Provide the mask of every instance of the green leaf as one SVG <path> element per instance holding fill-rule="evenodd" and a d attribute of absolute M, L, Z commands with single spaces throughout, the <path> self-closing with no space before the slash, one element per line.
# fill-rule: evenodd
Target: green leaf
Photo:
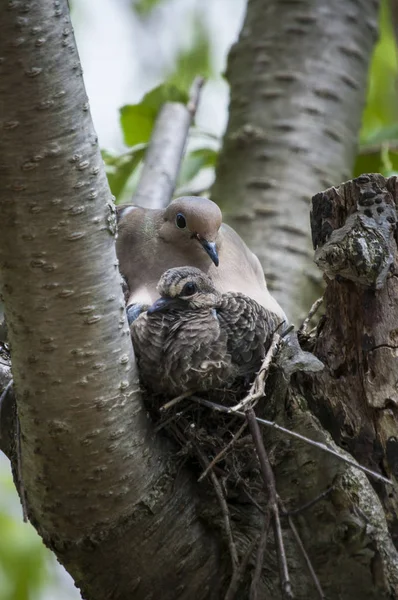
<path fill-rule="evenodd" d="M 144 156 L 146 148 L 146 144 L 141 144 L 136 146 L 126 153 L 120 156 L 116 156 L 106 151 L 102 151 L 102 154 L 105 165 L 108 180 L 112 193 L 116 199 L 116 204 L 120 201 L 122 194 L 130 179 L 140 164 Z"/>
<path fill-rule="evenodd" d="M 379 148 L 369 152 L 365 150 L 357 156 L 353 174 L 353 178 L 365 173 L 380 173 L 386 177 L 390 177 L 398 172 L 398 152 L 396 148 L 392 149 L 389 148 L 388 144 L 384 144 Z"/>
<path fill-rule="evenodd" d="M 216 162 L 218 153 L 214 150 L 209 148 L 202 148 L 190 152 L 184 159 L 179 175 L 178 182 L 178 186 L 182 186 L 189 182 L 199 173 L 201 169 L 214 166 Z"/>
<path fill-rule="evenodd" d="M 380 151 L 376 151 L 376 152 L 360 154 L 357 156 L 356 161 L 354 166 L 353 175 L 354 178 L 364 173 L 382 173 L 382 164 L 381 160 Z"/>
<path fill-rule="evenodd" d="M 398 96 L 397 89 L 398 67 L 396 48 L 396 43 L 393 30 L 390 7 L 387 0 L 383 0 L 381 5 L 380 22 L 380 37 L 374 52 L 370 69 L 366 107 L 364 113 L 360 140 L 361 146 L 389 141 L 398 139 Z"/>
<path fill-rule="evenodd" d="M 121 108 L 120 112 L 121 114 L 120 119 L 124 137 L 124 141 L 127 146 L 133 146 L 144 143 L 149 141 L 156 118 L 160 109 L 165 102 L 180 102 L 186 104 L 188 100 L 188 94 L 174 84 L 165 83 L 158 86 L 146 94 L 143 98 L 140 103 L 133 105 L 126 105 Z"/>
<path fill-rule="evenodd" d="M 365 148 L 370 145 L 381 144 L 385 142 L 394 141 L 398 141 L 398 122 L 386 126 L 376 127 L 368 133 L 367 137 L 363 140 L 361 144 L 361 148 Z M 397 99 L 398 102 L 398 96 Z"/>
<path fill-rule="evenodd" d="M 19 501 L 14 488 L 10 474 L 2 469 L 0 473 L 0 485 L 2 492 L 0 502 L 0 596 L 1 600 L 27 600 L 31 598 L 40 596 L 49 577 L 48 564 L 48 558 L 50 554 L 44 545 L 41 539 L 31 525 L 23 522 L 19 512 L 15 516 L 8 514 L 7 507 L 12 506 L 19 506 Z"/>
<path fill-rule="evenodd" d="M 150 14 L 163 0 L 134 0 L 133 4 L 133 8 L 136 13 L 141 16 L 146 16 Z"/>

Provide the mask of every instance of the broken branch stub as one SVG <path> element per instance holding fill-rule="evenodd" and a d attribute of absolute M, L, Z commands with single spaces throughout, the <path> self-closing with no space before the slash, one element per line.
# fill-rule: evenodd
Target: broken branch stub
<path fill-rule="evenodd" d="M 344 195 L 349 190 L 349 186 L 355 186 L 348 195 L 356 202 L 346 206 L 346 212 L 341 204 L 343 198 L 340 194 L 341 188 L 332 188 L 313 197 L 311 216 L 311 224 L 315 254 L 315 262 L 328 278 L 342 277 L 364 287 L 380 289 L 384 286 L 392 265 L 395 246 L 394 236 L 397 219 L 396 208 L 392 195 L 382 182 L 375 179 L 376 176 L 363 175 L 344 185 Z"/>
<path fill-rule="evenodd" d="M 315 354 L 325 365 L 325 370 L 314 376 L 311 386 L 312 408 L 325 427 L 331 431 L 337 444 L 344 446 L 360 463 L 396 479 L 398 475 L 398 271 L 396 232 L 398 192 L 397 177 L 385 178 L 378 174 L 365 174 L 336 188 L 331 188 L 312 198 L 311 223 L 315 260 L 324 273 L 326 282 L 325 300 L 325 315 L 320 324 Z M 377 484 L 377 490 L 384 505 L 392 539 L 398 546 L 398 492 L 396 487 L 389 491 Z"/>

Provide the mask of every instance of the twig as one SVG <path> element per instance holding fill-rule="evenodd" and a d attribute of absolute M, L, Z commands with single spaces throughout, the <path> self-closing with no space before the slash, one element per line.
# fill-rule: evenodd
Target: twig
<path fill-rule="evenodd" d="M 320 599 L 324 600 L 325 596 L 318 578 L 316 574 L 310 559 L 307 553 L 303 544 L 300 536 L 295 526 L 291 517 L 285 508 L 283 503 L 278 496 L 279 505 L 280 504 L 283 515 L 287 517 L 288 523 L 291 530 L 298 546 L 306 563 L 308 570 L 318 592 Z"/>
<path fill-rule="evenodd" d="M 220 461 L 222 457 L 223 457 L 239 438 L 242 434 L 246 427 L 246 423 L 244 423 L 239 429 L 228 443 L 215 457 L 208 465 L 204 471 L 197 480 L 200 482 L 206 477 L 210 470 L 214 467 L 216 463 Z"/>
<path fill-rule="evenodd" d="M 269 526 L 270 524 L 271 514 L 270 510 L 266 510 L 265 517 L 256 556 L 256 562 L 255 569 L 252 580 L 250 590 L 249 600 L 258 600 L 258 589 L 262 571 L 263 567 L 268 535 Z"/>
<path fill-rule="evenodd" d="M 133 199 L 133 203 L 148 208 L 158 209 L 167 206 L 172 198 L 181 164 L 189 130 L 196 112 L 203 83 L 203 78 L 197 78 L 194 82 L 191 91 L 189 100 L 187 105 L 176 102 L 168 102 L 163 105 L 157 117 L 145 156 L 142 172 Z"/>
<path fill-rule="evenodd" d="M 261 432 L 253 409 L 249 408 L 246 412 L 246 417 L 253 439 L 259 461 L 264 484 L 268 492 L 269 509 L 273 518 L 273 526 L 278 558 L 280 572 L 282 593 L 282 598 L 293 598 L 293 596 L 289 574 L 280 521 L 279 510 L 274 475 L 264 445 Z"/>
<path fill-rule="evenodd" d="M 378 473 L 358 463 L 352 459 L 346 457 L 333 450 L 324 444 L 310 439 L 296 432 L 287 429 L 273 422 L 257 417 L 258 422 L 268 427 L 275 429 L 315 447 L 324 452 L 331 454 L 339 460 L 346 463 L 355 468 L 362 471 L 376 479 L 390 485 L 394 485 L 392 481 Z M 244 413 L 235 413 L 243 415 L 244 417 Z"/>
<path fill-rule="evenodd" d="M 296 509 L 291 510 L 287 510 L 284 514 L 284 516 L 292 516 L 300 514 L 304 511 L 311 507 L 330 494 L 330 492 L 334 489 L 334 485 L 332 485 L 320 494 L 315 498 L 301 506 Z"/>
<path fill-rule="evenodd" d="M 279 347 L 279 343 L 281 338 L 279 334 L 274 333 L 271 343 L 260 369 L 248 393 L 243 400 L 233 407 L 228 408 L 230 412 L 235 412 L 240 410 L 247 405 L 254 406 L 254 403 L 264 395 L 265 382 L 268 375 L 269 369 L 273 359 L 277 352 Z"/>
<path fill-rule="evenodd" d="M 303 335 L 307 335 L 307 330 L 310 322 L 312 318 L 316 313 L 319 309 L 323 302 L 323 297 L 320 297 L 315 301 L 311 307 L 307 316 L 302 323 L 298 330 L 298 333 Z"/>
<path fill-rule="evenodd" d="M 184 399 L 188 397 L 192 394 L 192 391 L 188 391 L 174 398 L 163 405 L 158 409 L 162 412 L 167 410 L 171 408 L 177 404 Z"/>
<path fill-rule="evenodd" d="M 289 436 L 300 440 L 319 449 L 320 450 L 332 455 L 337 459 L 357 469 L 362 471 L 376 479 L 390 485 L 394 485 L 392 481 L 378 473 L 360 464 L 355 461 L 344 456 L 333 450 L 324 444 L 310 439 L 298 433 L 285 428 L 272 421 L 265 420 L 256 416 L 256 421 L 261 424 L 281 432 Z M 221 412 L 230 413 L 230 407 L 223 406 L 195 396 L 191 396 L 191 399 L 208 407 Z M 245 418 L 246 414 L 240 411 L 236 411 L 235 414 Z"/>
<path fill-rule="evenodd" d="M 235 573 L 238 567 L 238 555 L 233 537 L 228 506 L 220 484 L 217 477 L 213 471 L 211 471 L 210 476 L 215 492 L 217 496 L 223 517 L 226 534 L 227 535 L 232 565 L 233 573 Z M 194 444 L 195 450 L 200 461 L 203 467 L 207 467 L 208 461 L 197 444 Z"/>
<path fill-rule="evenodd" d="M 237 594 L 239 584 L 245 572 L 251 556 L 257 543 L 257 538 L 250 543 L 244 556 L 238 568 L 233 574 L 231 581 L 225 596 L 223 600 L 233 600 Z"/>
<path fill-rule="evenodd" d="M 167 426 L 176 419 L 181 416 L 191 408 L 189 404 L 177 412 L 174 413 L 168 418 L 159 422 L 154 429 L 154 432 L 157 433 Z"/>
<path fill-rule="evenodd" d="M 187 108 L 191 115 L 192 119 L 194 118 L 198 107 L 200 96 L 201 90 L 206 80 L 201 76 L 197 76 L 194 80 L 191 87 L 189 95 L 189 99 L 187 104 Z"/>

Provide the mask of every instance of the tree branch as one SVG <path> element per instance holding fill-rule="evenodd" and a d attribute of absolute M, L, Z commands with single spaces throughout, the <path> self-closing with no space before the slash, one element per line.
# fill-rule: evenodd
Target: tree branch
<path fill-rule="evenodd" d="M 168 205 L 172 198 L 176 183 L 190 127 L 196 113 L 200 92 L 204 82 L 203 78 L 197 77 L 193 84 L 187 106 L 176 102 L 169 102 L 164 104 L 157 118 L 148 148 L 145 155 L 143 168 L 137 188 L 133 198 L 135 204 L 148 208 L 162 208 Z"/>

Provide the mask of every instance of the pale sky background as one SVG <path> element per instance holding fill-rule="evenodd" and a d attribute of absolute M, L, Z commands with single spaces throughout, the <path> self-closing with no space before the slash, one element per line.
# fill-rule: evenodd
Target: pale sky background
<path fill-rule="evenodd" d="M 122 138 L 118 120 L 118 110 L 122 105 L 137 103 L 146 92 L 163 81 L 165 73 L 173 69 L 174 60 L 178 50 L 189 46 L 192 33 L 192 17 L 196 12 L 201 14 L 209 32 L 214 72 L 219 74 L 218 78 L 209 81 L 204 89 L 196 121 L 198 125 L 211 132 L 221 136 L 226 126 L 228 99 L 228 87 L 221 75 L 225 68 L 228 50 L 237 37 L 243 20 L 246 0 L 164 0 L 152 13 L 149 18 L 139 19 L 131 7 L 131 0 L 73 0 L 72 18 L 93 118 L 101 146 L 118 150 L 122 149 Z"/>

